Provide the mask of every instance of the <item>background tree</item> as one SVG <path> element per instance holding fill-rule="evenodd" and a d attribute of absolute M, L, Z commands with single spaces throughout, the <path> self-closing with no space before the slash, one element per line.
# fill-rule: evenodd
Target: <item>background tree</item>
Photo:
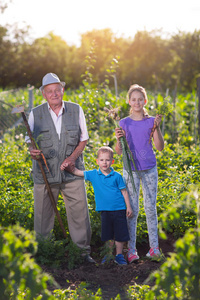
<path fill-rule="evenodd" d="M 178 69 L 179 76 L 178 74 L 181 89 L 184 91 L 190 90 L 196 88 L 196 77 L 199 73 L 200 69 L 200 30 L 198 31 L 194 31 L 194 33 L 188 33 L 180 32 L 172 37 L 170 42 L 170 46 L 172 50 L 176 57 L 176 64 L 174 64 L 174 69 Z"/>
<path fill-rule="evenodd" d="M 26 84 L 29 83 L 38 87 L 41 85 L 41 79 L 45 74 L 49 72 L 53 72 L 59 74 L 59 78 L 68 79 L 65 81 L 69 82 L 70 68 L 71 54 L 71 50 L 69 46 L 60 37 L 53 34 L 54 33 L 50 33 L 45 37 L 37 39 L 30 45 L 24 44 L 22 48 L 23 62 L 23 71 L 24 77 L 22 83 Z"/>
<path fill-rule="evenodd" d="M 193 33 L 186 33 L 182 32 L 166 38 L 161 31 L 155 30 L 150 32 L 144 31 L 137 32 L 133 38 L 124 39 L 123 37 L 117 38 L 113 32 L 108 28 L 101 30 L 93 30 L 82 34 L 80 47 L 70 46 L 60 37 L 55 35 L 51 32 L 44 37 L 32 40 L 29 34 L 29 26 L 23 29 L 19 29 L 16 23 L 11 25 L 0 26 L 0 55 L 1 59 L 0 72 L 0 87 L 4 89 L 8 88 L 25 87 L 29 84 L 39 87 L 41 82 L 41 78 L 48 72 L 56 72 L 67 84 L 66 88 L 77 89 L 82 85 L 82 76 L 87 68 L 85 57 L 89 54 L 92 44 L 95 49 L 95 60 L 93 67 L 90 71 L 93 77 L 93 85 L 98 86 L 104 82 L 109 70 L 110 64 L 114 57 L 118 57 L 118 68 L 116 74 L 118 85 L 118 89 L 127 89 L 131 84 L 135 82 L 145 86 L 148 90 L 156 90 L 164 95 L 167 89 L 171 91 L 176 90 L 180 92 L 190 91 L 196 88 L 196 77 L 199 73 L 200 67 L 200 30 Z M 0 13 L 3 13 L 7 6 L 9 1 L 0 0 Z M 111 79 L 108 87 L 114 87 L 114 83 Z"/>
<path fill-rule="evenodd" d="M 148 88 L 152 87 L 156 85 L 160 89 L 162 84 L 165 82 L 164 78 L 165 70 L 166 66 L 170 60 L 170 56 L 168 52 L 168 42 L 160 37 L 160 32 L 154 31 L 150 32 L 144 31 L 142 32 L 137 32 L 133 40 L 129 42 L 129 46 L 123 54 L 124 68 L 122 81 L 126 86 L 136 82 Z"/>

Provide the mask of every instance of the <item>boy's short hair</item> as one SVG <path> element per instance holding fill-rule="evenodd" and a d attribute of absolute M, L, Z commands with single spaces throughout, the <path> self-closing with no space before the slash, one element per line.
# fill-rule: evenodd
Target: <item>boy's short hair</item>
<path fill-rule="evenodd" d="M 97 159 L 99 157 L 100 153 L 106 153 L 106 152 L 110 154 L 111 160 L 113 157 L 113 151 L 110 147 L 106 146 L 103 146 L 99 148 L 97 154 Z"/>

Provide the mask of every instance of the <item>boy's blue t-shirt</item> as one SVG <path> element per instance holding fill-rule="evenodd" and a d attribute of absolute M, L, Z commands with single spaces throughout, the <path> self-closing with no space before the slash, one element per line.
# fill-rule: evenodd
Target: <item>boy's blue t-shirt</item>
<path fill-rule="evenodd" d="M 111 172 L 106 176 L 102 173 L 100 169 L 96 170 L 84 171 L 84 178 L 92 183 L 94 190 L 96 206 L 96 211 L 111 211 L 122 210 L 126 209 L 126 206 L 124 198 L 121 192 L 121 190 L 126 188 L 126 185 L 121 175 L 117 172 L 115 172 L 113 168 L 111 168 Z"/>

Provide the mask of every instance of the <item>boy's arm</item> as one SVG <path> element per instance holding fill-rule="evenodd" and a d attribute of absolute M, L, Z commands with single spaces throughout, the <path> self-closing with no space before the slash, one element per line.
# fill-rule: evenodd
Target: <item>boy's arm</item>
<path fill-rule="evenodd" d="M 71 173 L 78 176 L 84 177 L 84 171 L 80 170 L 75 167 L 74 171 Z"/>
<path fill-rule="evenodd" d="M 122 194 L 124 197 L 127 209 L 126 208 L 127 217 L 131 218 L 133 216 L 133 212 L 131 207 L 128 193 L 126 189 L 121 189 Z"/>
<path fill-rule="evenodd" d="M 71 173 L 78 176 L 83 177 L 84 177 L 84 171 L 80 170 L 75 167 L 73 171 L 69 172 Z M 68 163 L 62 163 L 61 167 L 59 168 L 62 170 L 66 170 L 64 169 L 68 167 Z"/>

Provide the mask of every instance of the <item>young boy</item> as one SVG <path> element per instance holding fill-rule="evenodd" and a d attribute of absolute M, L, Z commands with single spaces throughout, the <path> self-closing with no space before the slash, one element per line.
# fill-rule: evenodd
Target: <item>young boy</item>
<path fill-rule="evenodd" d="M 99 170 L 82 171 L 76 168 L 73 173 L 78 176 L 84 176 L 84 178 L 92 183 L 94 190 L 96 206 L 96 211 L 101 212 L 101 237 L 102 241 L 106 241 L 115 240 L 116 251 L 115 262 L 120 265 L 126 265 L 127 263 L 122 253 L 124 244 L 126 242 L 129 240 L 129 236 L 126 217 L 131 218 L 133 214 L 130 204 L 128 193 L 124 182 L 122 176 L 111 167 L 114 161 L 113 158 L 113 151 L 110 147 L 104 146 L 99 149 L 97 155 L 97 163 L 99 166 Z M 61 170 L 67 169 L 67 164 L 61 164 Z M 106 257 L 103 257 L 102 263 L 106 262 Z"/>

